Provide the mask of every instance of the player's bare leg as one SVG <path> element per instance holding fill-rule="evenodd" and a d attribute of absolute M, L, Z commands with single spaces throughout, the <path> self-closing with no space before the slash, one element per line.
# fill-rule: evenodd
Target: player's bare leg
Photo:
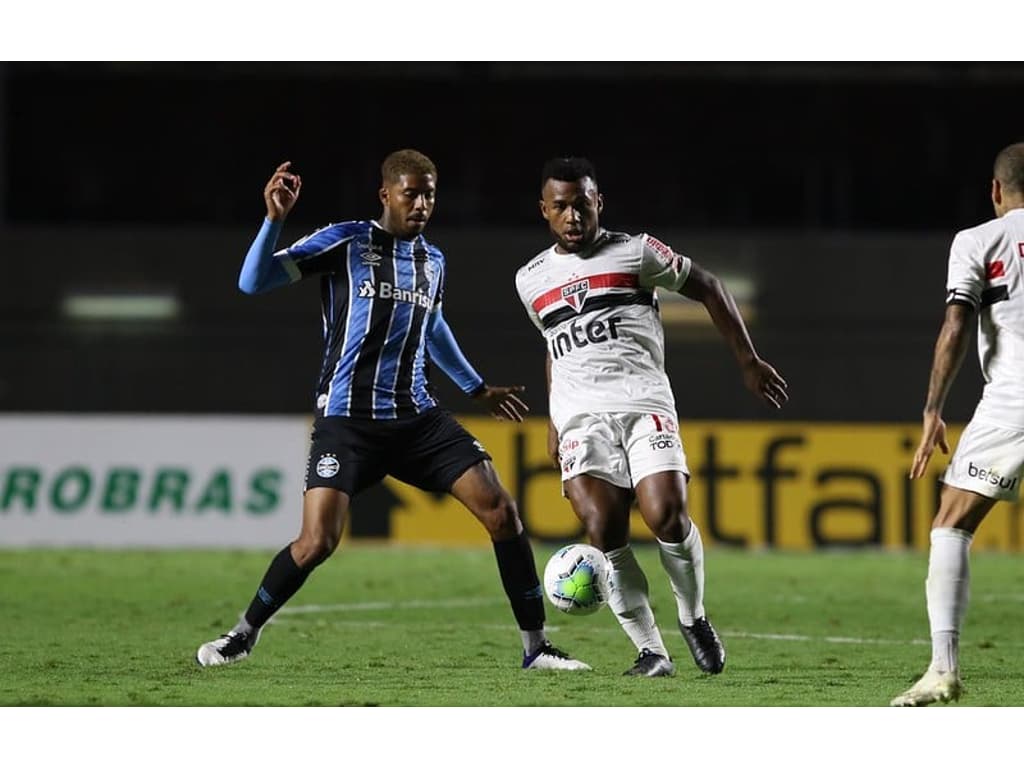
<path fill-rule="evenodd" d="M 331 488 L 317 487 L 308 489 L 304 495 L 302 527 L 298 538 L 278 553 L 272 561 L 249 607 L 240 621 L 228 633 L 199 647 L 195 657 L 200 666 L 214 666 L 232 663 L 248 657 L 259 638 L 262 628 L 277 610 L 298 591 L 312 570 L 328 558 L 338 546 L 347 516 L 349 498 L 347 494 Z"/>
<path fill-rule="evenodd" d="M 947 485 L 942 490 L 939 511 L 932 525 L 926 593 L 927 606 L 932 642 L 932 659 L 926 672 L 912 687 L 892 700 L 890 706 L 921 706 L 933 703 L 955 701 L 963 692 L 959 667 L 959 636 L 969 600 L 969 548 L 975 531 L 997 500 Z"/>
<path fill-rule="evenodd" d="M 524 649 L 523 669 L 591 670 L 589 666 L 556 648 L 547 640 L 544 630 L 545 617 L 542 591 L 530 542 L 526 535 L 514 501 L 501 484 L 491 462 L 483 461 L 472 466 L 458 478 L 451 488 L 451 494 L 467 507 L 484 526 L 492 540 L 501 580 L 520 630 Z"/>
<path fill-rule="evenodd" d="M 630 507 L 632 502 L 632 491 L 589 475 L 580 475 L 565 481 L 564 487 L 575 513 L 585 527 L 591 544 L 604 552 L 611 564 L 609 605 L 626 634 L 635 645 L 639 654 L 635 664 L 625 674 L 635 676 L 671 676 L 674 672 L 674 668 L 656 623 L 649 601 L 646 577 L 636 560 L 628 541 Z"/>
<path fill-rule="evenodd" d="M 680 471 L 664 471 L 643 478 L 637 483 L 636 494 L 639 508 L 644 521 L 658 540 L 660 561 L 669 578 L 676 599 L 678 614 L 678 625 L 698 668 L 707 673 L 716 674 L 723 670 L 726 656 L 724 646 L 706 615 L 703 603 L 705 581 L 703 547 L 699 529 L 688 516 L 686 501 L 686 476 Z"/>

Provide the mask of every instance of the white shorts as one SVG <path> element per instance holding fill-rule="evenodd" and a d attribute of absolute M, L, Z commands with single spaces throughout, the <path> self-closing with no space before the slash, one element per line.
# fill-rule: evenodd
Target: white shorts
<path fill-rule="evenodd" d="M 963 432 L 942 480 L 947 485 L 969 491 L 994 499 L 1014 501 L 1018 498 L 1024 466 L 1024 433 L 999 427 L 983 421 L 971 420 Z"/>
<path fill-rule="evenodd" d="M 578 475 L 591 475 L 623 488 L 634 488 L 645 476 L 664 471 L 679 471 L 689 476 L 684 450 L 674 415 L 631 413 L 587 413 L 571 417 L 561 429 L 559 443 L 559 455 L 563 482 Z"/>

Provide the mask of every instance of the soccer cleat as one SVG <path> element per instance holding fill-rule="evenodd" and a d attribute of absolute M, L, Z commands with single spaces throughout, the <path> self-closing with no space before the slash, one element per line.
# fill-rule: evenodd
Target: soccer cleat
<path fill-rule="evenodd" d="M 256 629 L 251 633 L 241 633 L 230 631 L 219 638 L 200 646 L 196 654 L 196 660 L 199 665 L 205 667 L 229 664 L 235 662 L 240 661 L 248 657 L 259 638 L 260 629 Z"/>
<path fill-rule="evenodd" d="M 578 660 L 574 659 L 564 652 L 552 646 L 550 642 L 545 640 L 532 654 L 524 654 L 522 665 L 522 669 L 553 670 L 573 670 L 578 671 L 591 670 L 590 666 Z"/>
<path fill-rule="evenodd" d="M 715 630 L 706 617 L 701 617 L 691 626 L 687 626 L 679 622 L 678 626 L 693 656 L 695 662 L 699 669 L 706 673 L 715 674 L 721 673 L 724 668 L 726 656 L 725 650 Z"/>
<path fill-rule="evenodd" d="M 622 674 L 626 676 L 643 676 L 650 677 L 673 676 L 675 672 L 675 666 L 668 657 L 655 653 L 645 647 L 640 653 L 633 667 Z"/>
<path fill-rule="evenodd" d="M 956 671 L 939 672 L 929 669 L 911 688 L 891 700 L 890 706 L 897 707 L 910 707 L 923 706 L 937 702 L 947 703 L 958 700 L 963 692 L 963 686 Z"/>

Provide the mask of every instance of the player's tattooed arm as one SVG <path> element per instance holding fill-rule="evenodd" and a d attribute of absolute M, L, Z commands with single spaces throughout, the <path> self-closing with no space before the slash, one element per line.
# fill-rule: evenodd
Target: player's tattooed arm
<path fill-rule="evenodd" d="M 949 303 L 947 307 L 944 321 L 936 343 L 926 402 L 923 414 L 922 437 L 913 459 L 909 475 L 911 479 L 922 478 L 936 446 L 945 454 L 950 453 L 946 435 L 946 425 L 942 418 L 942 411 L 950 389 L 966 355 L 976 314 L 973 308 L 961 303 Z"/>
<path fill-rule="evenodd" d="M 692 262 L 689 275 L 680 292 L 684 296 L 703 303 L 717 329 L 727 342 L 740 366 L 746 387 L 764 402 L 779 409 L 788 400 L 787 383 L 771 365 L 758 356 L 741 315 L 732 296 L 718 278 L 709 271 Z"/>

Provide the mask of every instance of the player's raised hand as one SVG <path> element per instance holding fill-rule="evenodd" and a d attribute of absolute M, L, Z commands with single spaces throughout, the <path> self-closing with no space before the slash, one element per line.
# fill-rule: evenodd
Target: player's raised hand
<path fill-rule="evenodd" d="M 529 411 L 528 407 L 516 394 L 525 390 L 525 386 L 517 385 L 515 386 L 486 386 L 474 399 L 484 403 L 489 412 L 496 418 L 500 420 L 507 420 L 522 422 L 524 417 Z"/>
<path fill-rule="evenodd" d="M 926 411 L 923 417 L 923 435 L 913 458 L 909 475 L 910 479 L 917 479 L 923 477 L 928 464 L 937 445 L 945 455 L 949 453 L 949 447 L 946 435 L 946 425 L 937 411 Z"/>
<path fill-rule="evenodd" d="M 290 172 L 291 161 L 287 161 L 279 165 L 265 187 L 264 196 L 267 209 L 267 218 L 274 222 L 283 221 L 287 216 L 298 199 L 302 184 L 300 176 Z"/>
<path fill-rule="evenodd" d="M 743 379 L 747 388 L 763 401 L 777 409 L 788 401 L 787 383 L 770 364 L 756 357 L 743 367 Z"/>

